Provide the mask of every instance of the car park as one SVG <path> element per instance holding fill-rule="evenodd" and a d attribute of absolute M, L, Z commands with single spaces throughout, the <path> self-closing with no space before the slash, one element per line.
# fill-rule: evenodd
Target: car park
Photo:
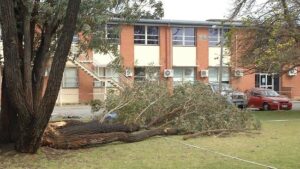
<path fill-rule="evenodd" d="M 248 106 L 248 107 L 253 108 L 257 108 L 261 110 L 291 110 L 292 108 L 292 104 L 288 98 L 284 96 L 279 95 L 277 92 L 271 89 L 258 88 L 254 88 L 248 91 L 247 90 Z"/>
<path fill-rule="evenodd" d="M 225 97 L 229 103 L 233 104 L 240 108 L 245 108 L 247 105 L 247 100 L 246 95 L 242 92 L 234 90 L 229 84 L 223 83 L 222 82 L 222 86 L 221 95 Z M 214 93 L 219 93 L 219 83 L 209 83 L 209 85 L 211 89 Z"/>

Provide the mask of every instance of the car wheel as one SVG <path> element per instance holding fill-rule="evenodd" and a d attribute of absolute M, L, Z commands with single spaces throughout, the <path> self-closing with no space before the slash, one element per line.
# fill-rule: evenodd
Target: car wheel
<path fill-rule="evenodd" d="M 269 110 L 269 105 L 266 103 L 264 103 L 262 109 L 263 107 L 264 112 L 265 111 Z"/>

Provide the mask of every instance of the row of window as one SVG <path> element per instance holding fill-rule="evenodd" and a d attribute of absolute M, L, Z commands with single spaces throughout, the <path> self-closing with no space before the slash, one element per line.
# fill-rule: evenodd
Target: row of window
<path fill-rule="evenodd" d="M 175 67 L 174 70 L 174 75 L 173 80 L 175 85 L 180 84 L 186 82 L 194 82 L 195 78 L 196 72 L 194 67 Z M 152 80 L 154 81 L 159 79 L 159 67 L 135 67 L 134 70 L 134 77 L 135 81 Z M 78 79 L 77 68 L 66 68 L 64 72 L 63 80 L 62 83 L 62 87 L 67 88 L 74 88 L 78 87 Z M 114 79 L 116 81 L 118 81 L 118 74 L 114 72 L 112 68 L 97 67 L 95 71 L 100 77 L 110 77 Z M 209 82 L 218 82 L 218 75 L 219 67 L 213 67 L 209 68 Z M 223 68 L 222 78 L 222 82 L 225 83 L 229 83 L 229 70 L 228 66 Z M 105 83 L 103 82 L 95 81 L 94 83 L 94 87 L 104 87 Z M 107 87 L 111 87 L 110 84 L 107 84 Z"/>
<path fill-rule="evenodd" d="M 157 26 L 153 26 L 137 25 L 135 26 L 134 27 L 134 44 L 147 45 L 158 45 L 159 43 L 159 27 Z M 196 44 L 196 33 L 195 28 L 189 27 L 173 27 L 172 30 L 172 42 L 174 46 L 195 46 Z M 209 34 L 208 38 L 209 42 L 209 46 L 215 46 L 219 45 L 222 40 L 224 40 L 225 34 L 230 30 L 226 29 L 214 28 L 210 29 L 209 30 Z M 107 25 L 105 28 L 105 38 L 110 40 L 115 43 L 119 43 L 119 34 L 116 27 L 118 25 Z M 73 41 L 75 43 L 77 43 L 79 39 L 78 36 L 74 36 Z"/>
<path fill-rule="evenodd" d="M 159 43 L 159 27 L 155 26 L 143 26 L 139 25 L 141 26 L 135 26 L 134 29 L 134 44 L 153 45 L 158 45 Z M 172 42 L 174 46 L 195 46 L 196 44 L 196 33 L 195 28 L 189 27 L 173 27 L 172 30 Z M 209 29 L 209 37 L 208 35 L 209 46 L 217 46 L 219 45 L 221 41 L 225 40 L 224 38 L 229 29 L 213 28 L 215 29 Z"/>

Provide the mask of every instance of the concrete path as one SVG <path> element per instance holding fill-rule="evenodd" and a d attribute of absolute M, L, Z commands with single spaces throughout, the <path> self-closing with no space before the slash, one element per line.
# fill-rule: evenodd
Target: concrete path
<path fill-rule="evenodd" d="M 93 113 L 91 111 L 91 107 L 88 105 L 69 105 L 67 106 L 57 106 L 55 107 L 51 116 L 51 120 L 66 119 L 88 119 L 92 117 L 93 117 Z"/>

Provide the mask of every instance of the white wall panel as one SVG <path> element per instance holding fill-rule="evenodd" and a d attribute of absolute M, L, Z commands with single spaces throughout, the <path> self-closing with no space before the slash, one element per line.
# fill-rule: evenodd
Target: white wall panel
<path fill-rule="evenodd" d="M 173 66 L 186 66 L 184 67 L 192 66 L 196 66 L 196 47 L 173 47 Z"/>
<path fill-rule="evenodd" d="M 135 45 L 134 48 L 134 60 L 135 66 L 159 66 L 160 52 L 159 46 L 141 46 Z"/>
<path fill-rule="evenodd" d="M 97 52 L 94 52 L 93 50 L 93 64 L 96 66 L 101 67 L 105 67 L 113 61 L 113 60 L 117 57 L 115 56 L 111 53 L 105 54 Z M 120 51 L 120 45 L 118 45 L 118 51 Z"/>
<path fill-rule="evenodd" d="M 93 91 L 93 99 L 97 99 L 103 101 L 104 101 L 105 95 L 105 89 L 103 88 L 94 88 Z"/>
<path fill-rule="evenodd" d="M 93 56 L 93 63 L 95 66 L 104 67 L 105 67 L 115 59 L 115 56 L 112 54 L 110 54 L 96 53 L 94 51 Z"/>
<path fill-rule="evenodd" d="M 59 103 L 66 104 L 75 103 L 79 103 L 79 90 L 78 88 L 72 89 L 62 88 L 64 89 L 61 89 L 56 102 L 58 103 L 56 104 L 61 104 Z"/>
<path fill-rule="evenodd" d="M 209 66 L 219 66 L 220 64 L 220 55 L 221 51 L 220 47 L 209 47 Z M 228 48 L 223 48 L 223 66 L 228 66 L 228 65 L 230 61 L 229 51 Z"/>

